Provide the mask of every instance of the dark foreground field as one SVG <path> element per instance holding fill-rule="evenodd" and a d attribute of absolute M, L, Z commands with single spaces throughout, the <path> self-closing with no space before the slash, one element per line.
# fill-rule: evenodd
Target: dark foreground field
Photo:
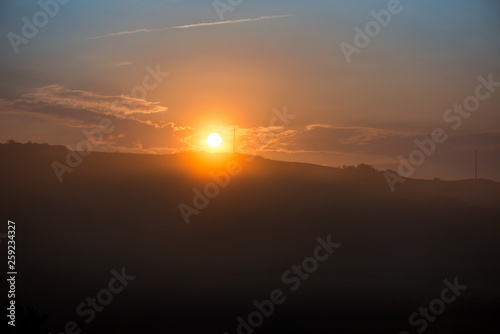
<path fill-rule="evenodd" d="M 162 333 L 238 333 L 238 316 L 254 325 L 241 325 L 239 333 L 419 333 L 497 333 L 500 304 L 500 242 L 500 184 L 485 180 L 445 181 L 408 180 L 391 193 L 382 173 L 365 166 L 338 169 L 313 165 L 272 161 L 258 158 L 248 162 L 248 156 L 196 153 L 167 156 L 92 153 L 59 182 L 51 166 L 53 161 L 64 163 L 67 152 L 64 148 L 45 145 L 0 144 L 1 233 L 6 233 L 8 219 L 16 222 L 16 289 L 18 333 Z M 231 177 L 228 185 L 186 224 L 179 210 L 179 204 L 193 205 L 194 188 L 202 190 L 210 180 L 209 172 L 225 170 L 228 162 L 236 159 L 241 172 Z M 7 301 L 6 270 L 1 269 L 1 299 Z M 326 241 L 329 235 L 336 249 L 318 248 L 318 238 Z M 37 317 L 49 316 L 38 325 L 26 307 L 38 309 Z M 430 306 L 439 314 L 420 315 L 418 309 Z M 6 261 L 7 239 L 0 244 L 2 261 Z M 308 266 L 310 273 L 303 271 L 291 272 L 293 265 Z M 444 281 L 453 286 L 455 278 L 461 287 L 455 293 Z M 86 299 L 97 297 L 95 311 Z M 123 269 L 129 277 L 113 280 Z M 264 311 L 257 313 L 254 300 L 263 305 Z M 270 307 L 271 294 L 281 302 Z M 308 259 L 316 254 L 322 261 Z M 413 324 L 408 321 L 414 311 Z"/>

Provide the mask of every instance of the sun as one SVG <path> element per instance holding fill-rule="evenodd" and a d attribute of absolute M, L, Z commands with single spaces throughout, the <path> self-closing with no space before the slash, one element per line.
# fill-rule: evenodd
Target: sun
<path fill-rule="evenodd" d="M 208 136 L 207 141 L 207 143 L 212 147 L 216 147 L 220 145 L 222 141 L 222 140 L 221 136 L 217 133 L 212 133 Z"/>

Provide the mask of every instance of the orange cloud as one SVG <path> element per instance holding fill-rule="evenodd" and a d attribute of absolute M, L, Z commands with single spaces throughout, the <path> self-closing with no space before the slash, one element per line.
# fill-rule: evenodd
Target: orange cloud
<path fill-rule="evenodd" d="M 52 106 L 64 108 L 79 109 L 83 109 L 104 114 L 135 114 L 133 113 L 145 114 L 156 113 L 166 111 L 166 107 L 162 106 L 158 103 L 123 95 L 119 96 L 109 96 L 81 90 L 74 90 L 66 88 L 60 85 L 50 85 L 38 88 L 33 92 L 22 95 L 20 99 L 16 100 L 17 103 L 42 106 Z"/>

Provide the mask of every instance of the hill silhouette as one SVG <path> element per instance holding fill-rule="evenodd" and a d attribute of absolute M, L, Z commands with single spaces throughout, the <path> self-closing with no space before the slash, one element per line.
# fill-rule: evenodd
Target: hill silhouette
<path fill-rule="evenodd" d="M 496 332 L 496 315 L 500 305 L 498 256 L 499 252 L 500 184 L 489 180 L 440 181 L 408 179 L 393 194 L 388 188 L 383 172 L 366 165 L 337 168 L 308 164 L 277 161 L 237 154 L 193 152 L 171 155 L 157 155 L 92 152 L 59 181 L 52 167 L 54 161 L 65 163 L 68 151 L 65 147 L 42 144 L 0 144 L 1 210 L 2 219 L 15 221 L 18 265 L 17 300 L 50 315 L 43 328 L 59 334 L 68 321 L 83 322 L 74 309 L 89 296 L 94 296 L 107 285 L 113 269 L 125 268 L 135 279 L 83 328 L 82 333 L 237 333 L 237 317 L 245 318 L 256 308 L 251 302 L 269 299 L 272 289 L 286 290 L 286 302 L 275 307 L 274 312 L 254 333 L 304 333 L 327 330 L 332 333 L 417 332 L 408 322 L 410 315 L 440 296 L 445 280 L 453 281 L 455 277 L 468 288 L 435 319 L 428 322 L 426 333 Z M 282 273 L 312 255 L 318 237 L 327 239 L 342 245 L 292 293 L 282 281 Z M 196 188 L 202 192 L 207 183 L 215 182 L 210 174 L 225 171 L 232 160 L 241 168 L 206 206 L 190 216 L 188 226 L 179 208 L 182 203 L 192 207 Z"/>

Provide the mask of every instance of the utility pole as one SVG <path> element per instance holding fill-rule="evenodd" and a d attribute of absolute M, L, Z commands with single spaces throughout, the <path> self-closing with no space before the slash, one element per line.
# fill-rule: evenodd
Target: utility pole
<path fill-rule="evenodd" d="M 477 181 L 477 149 L 475 149 L 475 178 Z"/>

